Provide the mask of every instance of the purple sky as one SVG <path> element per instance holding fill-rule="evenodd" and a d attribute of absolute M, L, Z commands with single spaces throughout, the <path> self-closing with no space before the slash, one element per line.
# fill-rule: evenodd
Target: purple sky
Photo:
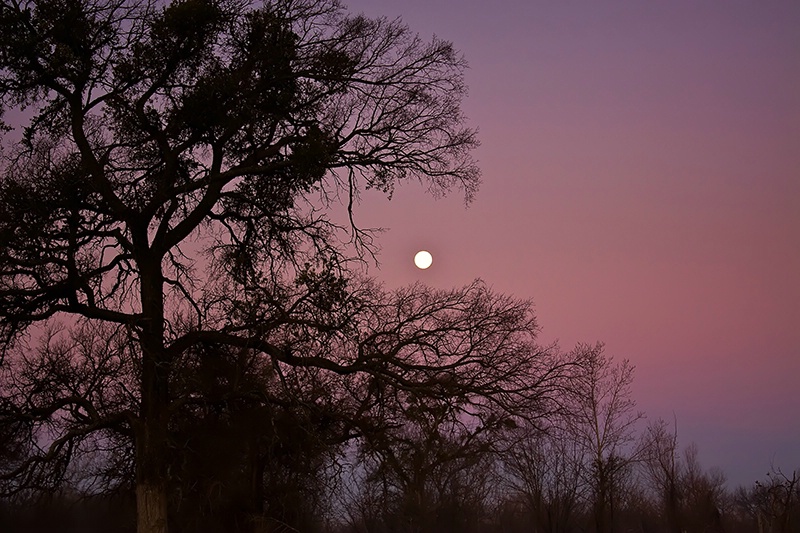
<path fill-rule="evenodd" d="M 365 194 L 358 218 L 363 225 L 390 228 L 379 238 L 381 269 L 371 273 L 393 286 L 420 280 L 436 287 L 460 286 L 479 276 L 499 290 L 535 300 L 544 343 L 558 338 L 563 347 L 601 340 L 616 359 L 629 358 L 636 367 L 635 399 L 650 418 L 677 418 L 681 445 L 697 442 L 703 465 L 723 468 L 732 487 L 763 478 L 772 462 L 787 471 L 800 466 L 800 30 L 800 2 L 732 2 L 664 1 L 642 2 L 430 0 L 348 0 L 351 11 L 401 18 L 424 37 L 435 35 L 454 42 L 470 63 L 466 112 L 479 131 L 482 146 L 477 152 L 485 181 L 474 203 L 467 209 L 458 193 L 436 201 L 415 184 L 399 188 L 391 202 L 377 194 Z M 413 253 L 422 248 L 432 251 L 435 264 L 425 272 L 413 267 Z"/>

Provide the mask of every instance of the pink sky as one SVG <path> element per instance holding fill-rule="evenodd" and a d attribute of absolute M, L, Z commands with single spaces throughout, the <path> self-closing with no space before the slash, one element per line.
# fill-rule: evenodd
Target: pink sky
<path fill-rule="evenodd" d="M 462 285 L 479 276 L 499 290 L 535 300 L 544 342 L 559 339 L 565 349 L 577 342 L 605 341 L 608 353 L 636 364 L 635 398 L 650 418 L 677 416 L 681 444 L 698 443 L 702 464 L 723 468 L 733 486 L 763 478 L 771 462 L 787 471 L 800 466 L 800 30 L 800 2 L 575 2 L 412 0 L 349 0 L 351 11 L 401 18 L 424 37 L 435 35 L 453 41 L 470 63 L 467 79 L 471 94 L 464 106 L 483 143 L 477 154 L 485 181 L 474 203 L 466 210 L 458 193 L 436 201 L 415 184 L 399 188 L 391 202 L 377 194 L 366 194 L 358 214 L 362 225 L 390 228 L 379 239 L 381 268 L 371 273 L 393 286 L 419 280 L 437 287 Z M 413 267 L 413 254 L 424 247 L 433 253 L 434 265 L 425 272 Z"/>

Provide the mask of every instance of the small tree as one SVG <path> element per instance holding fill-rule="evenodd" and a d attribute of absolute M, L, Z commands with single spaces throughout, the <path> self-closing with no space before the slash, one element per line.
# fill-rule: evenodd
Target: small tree
<path fill-rule="evenodd" d="M 697 445 L 693 443 L 684 449 L 684 475 L 682 481 L 684 487 L 686 523 L 691 529 L 712 532 L 720 532 L 724 531 L 722 519 L 727 497 L 725 486 L 725 476 L 719 469 L 704 471 L 699 462 Z"/>
<path fill-rule="evenodd" d="M 671 430 L 665 421 L 657 420 L 649 425 L 644 435 L 641 449 L 643 470 L 649 486 L 655 498 L 661 521 L 669 532 L 696 531 L 723 531 L 723 515 L 727 501 L 724 476 L 719 470 L 713 469 L 705 472 L 699 463 L 697 446 L 693 443 L 680 452 L 676 429 Z"/>
<path fill-rule="evenodd" d="M 671 533 L 678 533 L 682 532 L 681 509 L 683 499 L 681 478 L 682 471 L 676 431 L 671 431 L 664 420 L 660 419 L 649 424 L 644 435 L 643 450 L 643 463 L 646 476 L 658 502 L 664 524 Z"/>
<path fill-rule="evenodd" d="M 632 462 L 638 459 L 638 451 L 635 446 L 636 426 L 645 414 L 635 410 L 635 402 L 631 396 L 634 367 L 627 360 L 617 363 L 604 353 L 604 345 L 598 344 L 594 346 L 580 345 L 575 349 L 575 358 L 579 361 L 574 378 L 574 384 L 569 390 L 572 411 L 569 417 L 569 430 L 575 440 L 585 447 L 585 481 L 589 490 L 595 528 L 598 533 L 613 531 L 615 512 L 627 483 L 630 479 Z"/>
<path fill-rule="evenodd" d="M 786 474 L 779 468 L 773 467 L 764 480 L 758 481 L 749 489 L 741 488 L 737 491 L 736 504 L 751 520 L 750 527 L 757 527 L 758 533 L 775 532 L 786 533 L 798 531 L 800 527 L 800 469 L 793 471 L 790 476 Z"/>

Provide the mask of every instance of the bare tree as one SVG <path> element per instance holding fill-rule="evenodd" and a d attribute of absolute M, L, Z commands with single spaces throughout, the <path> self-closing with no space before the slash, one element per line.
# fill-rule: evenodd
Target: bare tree
<path fill-rule="evenodd" d="M 751 520 L 749 526 L 760 533 L 787 533 L 797 531 L 800 526 L 800 469 L 794 471 L 789 475 L 785 474 L 779 467 L 773 467 L 764 480 L 758 481 L 750 488 L 741 487 L 737 492 L 736 499 L 736 504 Z"/>
<path fill-rule="evenodd" d="M 3 163 L 0 190 L 0 327 L 5 353 L 24 351 L 32 326 L 55 320 L 85 324 L 90 329 L 109 324 L 135 364 L 134 410 L 105 412 L 81 391 L 62 392 L 32 406 L 25 398 L 7 394 L 11 412 L 40 421 L 65 411 L 79 422 L 60 433 L 28 462 L 12 469 L 16 479 L 38 480 L 38 466 L 112 426 L 133 435 L 139 532 L 167 531 L 171 409 L 170 376 L 184 353 L 206 343 L 255 353 L 277 365 L 323 368 L 339 374 L 366 373 L 401 378 L 367 354 L 342 363 L 291 348 L 292 336 L 342 330 L 347 317 L 330 309 L 346 298 L 346 257 L 335 236 L 337 229 L 322 206 L 341 197 L 349 213 L 364 186 L 390 191 L 398 179 L 422 178 L 435 193 L 459 186 L 471 197 L 479 177 L 468 151 L 476 144 L 473 130 L 462 127 L 463 61 L 448 42 L 423 42 L 399 22 L 346 16 L 337 0 L 272 0 L 259 5 L 246 0 L 187 0 L 165 3 L 148 0 L 4 0 L 0 6 L 0 100 L 5 108 L 28 109 L 30 123 Z M 350 229 L 358 244 L 370 243 L 354 224 Z"/>
<path fill-rule="evenodd" d="M 486 508 L 488 494 L 487 475 L 492 469 L 490 445 L 482 428 L 470 428 L 467 424 L 453 419 L 446 406 L 417 405 L 409 406 L 397 428 L 380 438 L 373 436 L 362 449 L 362 464 L 367 471 L 363 491 L 379 494 L 380 520 L 388 530 L 408 532 L 471 531 L 479 527 Z"/>
<path fill-rule="evenodd" d="M 712 532 L 724 532 L 722 517 L 727 498 L 725 487 L 726 477 L 719 469 L 704 470 L 699 462 L 697 445 L 693 443 L 684 449 L 684 475 L 682 481 L 684 487 L 686 523 L 691 529 Z"/>
<path fill-rule="evenodd" d="M 25 432 L 21 437 L 29 449 L 3 464 L 3 495 L 28 495 L 31 490 L 56 491 L 67 481 L 73 486 L 81 485 L 88 490 L 101 485 L 106 490 L 113 490 L 121 480 L 119 473 L 131 453 L 131 428 L 128 421 L 135 398 L 129 388 L 137 371 L 125 353 L 128 337 L 121 330 L 101 323 L 69 327 L 50 325 L 32 347 L 12 352 L 0 369 L 1 396 L 0 427 Z M 79 462 L 84 467 L 78 471 L 69 467 Z"/>
<path fill-rule="evenodd" d="M 585 485 L 583 481 L 586 448 L 559 424 L 559 417 L 554 417 L 544 425 L 522 424 L 512 434 L 512 441 L 503 455 L 503 462 L 511 490 L 525 504 L 525 508 L 535 530 L 553 533 L 565 533 L 574 529 L 576 520 L 585 496 Z"/>
<path fill-rule="evenodd" d="M 360 404 L 366 407 L 360 451 L 372 497 L 377 492 L 387 513 L 373 518 L 412 531 L 429 531 L 446 526 L 456 529 L 475 526 L 486 496 L 486 475 L 503 440 L 501 435 L 523 419 L 543 417 L 563 383 L 566 366 L 551 349 L 538 348 L 534 342 L 537 329 L 528 303 L 494 295 L 479 283 L 458 291 L 430 291 L 418 286 L 400 290 L 377 315 L 370 316 L 357 351 L 383 366 L 386 361 L 385 354 L 398 350 L 408 366 L 385 370 L 402 371 L 402 379 L 370 380 Z M 444 358 L 450 362 L 432 369 L 428 362 Z M 453 520 L 474 516 L 475 520 L 456 527 Z"/>
<path fill-rule="evenodd" d="M 631 395 L 634 368 L 627 360 L 617 363 L 605 353 L 602 343 L 594 346 L 580 345 L 575 349 L 576 357 L 580 362 L 574 377 L 574 385 L 569 389 L 572 413 L 569 419 L 569 431 L 585 449 L 587 463 L 584 469 L 586 485 L 589 489 L 595 528 L 600 533 L 613 531 L 615 511 L 630 477 L 632 464 L 639 456 L 635 445 L 637 424 L 645 415 L 635 409 L 635 402 Z"/>
<path fill-rule="evenodd" d="M 658 508 L 661 521 L 668 531 L 678 533 L 684 531 L 723 531 L 723 515 L 726 510 L 728 498 L 725 488 L 725 477 L 720 470 L 712 469 L 706 472 L 700 465 L 697 446 L 692 443 L 681 452 L 678 445 L 677 421 L 671 430 L 665 421 L 657 420 L 649 425 L 643 437 L 642 450 L 642 463 L 644 472 Z"/>
<path fill-rule="evenodd" d="M 682 501 L 681 464 L 677 438 L 677 431 L 670 429 L 664 420 L 660 419 L 649 424 L 644 435 L 644 442 L 642 447 L 644 451 L 643 458 L 644 471 L 661 509 L 662 516 L 664 523 L 672 533 L 679 533 L 683 530 L 680 517 Z"/>

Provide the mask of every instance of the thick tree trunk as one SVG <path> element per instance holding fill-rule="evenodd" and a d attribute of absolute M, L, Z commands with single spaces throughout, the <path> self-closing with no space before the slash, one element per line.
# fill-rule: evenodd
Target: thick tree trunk
<path fill-rule="evenodd" d="M 165 400 L 161 406 L 156 404 L 161 395 L 156 392 L 165 387 L 143 387 L 142 409 L 142 424 L 137 435 L 136 450 L 136 479 L 137 533 L 168 533 L 168 486 L 167 482 L 168 446 L 167 404 Z M 149 365 L 145 362 L 142 375 L 149 374 L 144 369 Z M 150 394 L 145 393 L 149 390 Z"/>
<path fill-rule="evenodd" d="M 170 364 L 164 345 L 164 311 L 163 278 L 159 258 L 146 256 L 139 261 L 141 282 L 142 313 L 144 317 L 139 340 L 142 351 L 140 422 L 136 437 L 136 483 L 137 505 L 137 533 L 168 533 L 168 474 L 169 452 L 169 378 Z"/>
<path fill-rule="evenodd" d="M 136 492 L 137 504 L 137 533 L 167 533 L 168 529 L 167 496 L 166 486 L 162 483 L 161 486 L 141 482 L 137 482 Z"/>

